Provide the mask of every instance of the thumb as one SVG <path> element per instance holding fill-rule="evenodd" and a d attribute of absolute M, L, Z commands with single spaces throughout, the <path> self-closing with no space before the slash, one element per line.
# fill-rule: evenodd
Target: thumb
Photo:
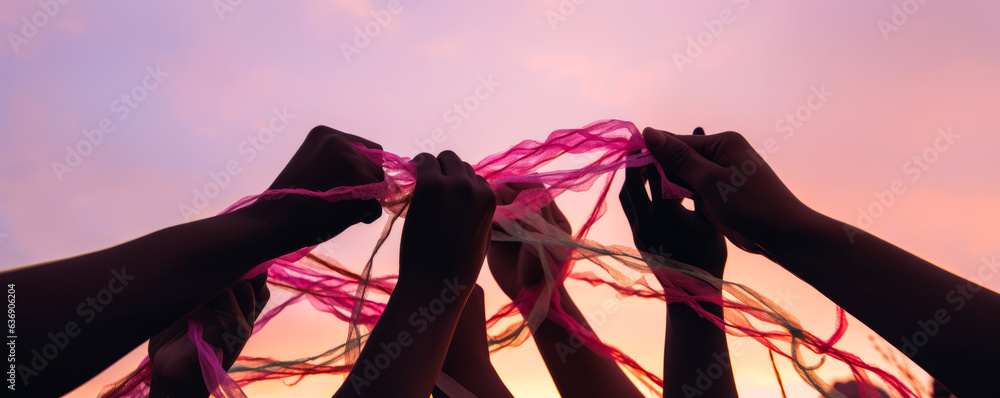
<path fill-rule="evenodd" d="M 670 134 L 662 131 L 647 127 L 643 132 L 646 145 L 656 161 L 665 171 L 681 178 L 690 186 L 700 193 L 710 190 L 717 179 L 720 171 L 726 171 L 723 167 L 707 159 L 691 147 Z"/>

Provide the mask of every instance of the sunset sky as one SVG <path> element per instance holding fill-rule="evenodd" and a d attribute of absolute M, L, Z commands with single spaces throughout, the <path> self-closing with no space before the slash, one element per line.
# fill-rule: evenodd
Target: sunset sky
<path fill-rule="evenodd" d="M 613 118 L 684 134 L 701 125 L 709 134 L 733 129 L 745 135 L 801 200 L 827 215 L 860 226 L 944 268 L 999 291 L 1000 278 L 981 279 L 977 272 L 1000 253 L 999 135 L 1000 73 L 1000 2 L 888 0 L 823 2 L 542 0 L 423 2 L 346 0 L 142 2 L 42 0 L 6 3 L 0 11 L 0 27 L 6 38 L 0 64 L 0 270 L 53 260 L 105 248 L 187 220 L 211 216 L 238 199 L 267 188 L 313 126 L 323 124 L 367 138 L 402 156 L 452 149 L 471 163 L 525 139 L 542 139 L 552 130 Z M 725 279 L 746 284 L 782 304 L 821 338 L 833 332 L 836 307 L 821 294 L 765 259 L 731 248 Z M 249 344 L 245 354 L 285 358 L 314 354 L 344 341 L 345 325 L 303 303 L 281 315 Z M 659 374 L 662 368 L 664 304 L 624 298 L 618 311 L 593 324 L 599 336 Z M 516 397 L 558 396 L 533 343 L 495 354 L 492 361 Z M 744 397 L 780 397 L 766 350 L 752 340 L 730 338 L 738 387 Z M 318 249 L 359 271 L 382 225 L 354 227 Z M 323 376 L 288 387 L 277 381 L 246 387 L 248 397 L 329 397 L 343 378 Z M 135 367 L 146 351 L 144 345 L 68 396 L 90 397 Z M 609 203 L 609 211 L 589 237 L 605 244 L 632 242 L 618 203 Z M 874 335 L 853 318 L 841 348 L 884 366 L 868 337 Z M 569 290 L 585 314 L 598 311 L 613 291 L 570 281 Z M 583 221 L 597 194 L 569 194 L 559 202 L 575 227 Z M 790 397 L 816 397 L 784 359 L 778 363 Z M 488 313 L 507 302 L 485 268 L 479 282 L 486 288 Z M 398 238 L 377 257 L 377 273 L 395 273 Z M 203 189 L 233 162 L 239 167 L 218 192 Z M 850 376 L 846 367 L 828 362 L 819 373 L 829 381 Z M 897 180 L 902 193 L 886 194 Z"/>

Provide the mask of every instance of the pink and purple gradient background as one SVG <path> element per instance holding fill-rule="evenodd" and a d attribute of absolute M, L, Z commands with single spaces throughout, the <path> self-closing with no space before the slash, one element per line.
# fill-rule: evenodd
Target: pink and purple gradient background
<path fill-rule="evenodd" d="M 407 156 L 438 127 L 448 136 L 428 151 L 452 150 L 473 161 L 527 138 L 540 139 L 553 129 L 578 127 L 598 119 L 617 118 L 682 134 L 702 125 L 708 133 L 737 130 L 759 149 L 772 137 L 780 147 L 766 159 L 799 197 L 823 213 L 852 223 L 897 178 L 907 187 L 868 230 L 962 276 L 975 279 L 983 261 L 1000 253 L 1000 185 L 997 181 L 1000 118 L 995 115 L 1000 85 L 1000 3 L 990 1 L 926 2 L 886 40 L 879 28 L 904 1 L 788 2 L 733 2 L 586 1 L 552 29 L 545 13 L 558 10 L 560 1 L 402 3 L 402 11 L 348 63 L 340 45 L 350 42 L 386 1 L 302 0 L 283 2 L 243 1 L 221 21 L 209 1 L 184 3 L 70 2 L 17 53 L 8 45 L 0 54 L 0 268 L 7 269 L 101 249 L 183 221 L 179 208 L 231 160 L 243 168 L 198 217 L 210 216 L 240 197 L 264 190 L 314 125 L 324 124 L 379 142 L 387 149 Z M 744 283 L 785 304 L 811 330 L 823 336 L 833 330 L 834 306 L 823 296 L 766 260 L 731 249 L 726 279 Z M 304 356 L 343 342 L 345 325 L 300 304 L 251 341 L 246 353 L 286 358 Z M 591 315 L 599 335 L 657 371 L 661 368 L 664 305 L 627 298 L 603 321 Z M 494 355 L 497 369 L 516 396 L 557 396 L 532 343 Z M 777 387 L 765 350 L 751 340 L 729 339 L 743 348 L 734 365 L 741 396 L 777 396 Z M 66 149 L 107 116 L 117 126 L 81 165 L 58 181 L 51 162 L 65 162 Z M 359 268 L 378 231 L 378 225 L 354 228 L 319 249 Z M 275 381 L 247 387 L 248 396 L 329 396 L 343 379 L 322 375 L 288 388 Z M 112 101 L 141 83 L 147 66 L 157 66 L 170 75 L 122 121 L 111 109 Z M 273 108 L 284 108 L 295 117 L 253 160 L 238 151 L 242 141 L 266 126 Z M 727 8 L 736 18 L 681 72 L 673 58 Z M 960 137 L 914 180 L 903 170 L 907 161 L 932 147 L 939 128 L 949 128 Z M 481 76 L 502 84 L 457 127 L 442 114 L 475 92 Z M 775 123 L 807 102 L 814 86 L 833 94 L 788 138 Z M 145 349 L 141 347 L 69 396 L 91 396 L 136 365 Z M 605 243 L 630 243 L 624 218 L 614 203 L 591 237 Z M 604 300 L 616 300 L 611 290 L 570 282 L 570 291 L 584 312 L 599 311 Z M 2 33 L 15 32 L 41 7 L 27 1 L 7 4 L 0 11 Z M 853 320 L 844 347 L 882 365 L 865 328 Z M 595 196 L 575 193 L 560 203 L 578 226 Z M 790 396 L 815 396 L 784 360 L 779 365 Z M 488 311 L 503 305 L 502 294 L 485 271 Z M 390 246 L 378 259 L 377 272 L 394 272 L 396 250 Z M 848 376 L 847 368 L 830 364 L 819 373 L 829 380 Z M 1000 289 L 1000 277 L 979 281 L 994 290 Z"/>

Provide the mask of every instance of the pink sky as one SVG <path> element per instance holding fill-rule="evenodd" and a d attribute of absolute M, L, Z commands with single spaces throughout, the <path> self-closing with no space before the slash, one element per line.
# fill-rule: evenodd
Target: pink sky
<path fill-rule="evenodd" d="M 737 130 L 762 152 L 772 138 L 768 161 L 797 195 L 820 212 L 853 223 L 897 179 L 906 186 L 868 230 L 964 277 L 975 278 L 983 260 L 1000 254 L 1000 184 L 996 183 L 1000 78 L 1000 3 L 985 0 L 958 2 L 898 0 L 815 2 L 702 1 L 678 2 L 590 0 L 569 8 L 570 0 L 424 3 L 402 2 L 398 13 L 388 12 L 386 1 L 299 0 L 276 3 L 244 1 L 220 17 L 210 2 L 73 2 L 59 7 L 26 42 L 11 44 L 8 33 L 22 35 L 23 24 L 44 9 L 36 2 L 12 2 L 0 10 L 0 26 L 8 39 L 0 57 L 0 132 L 0 268 L 5 269 L 98 250 L 183 221 L 179 208 L 233 160 L 242 170 L 196 217 L 213 215 L 240 197 L 265 189 L 313 126 L 323 124 L 372 139 L 398 154 L 451 149 L 472 162 L 526 138 L 540 139 L 553 129 L 578 127 L 598 119 L 618 118 L 683 134 L 700 125 L 710 133 Z M 787 307 L 820 336 L 833 330 L 834 306 L 820 294 L 766 260 L 732 250 L 725 279 L 743 283 L 775 299 L 790 297 Z M 289 358 L 316 352 L 343 341 L 344 325 L 305 306 L 287 313 L 250 343 L 247 353 Z M 658 372 L 662 363 L 663 305 L 626 298 L 618 312 L 596 327 L 599 335 Z M 497 369 L 516 396 L 557 396 L 532 343 L 493 356 Z M 734 366 L 742 397 L 778 396 L 766 351 L 751 340 L 729 339 L 744 347 Z M 353 228 L 321 249 L 348 264 L 360 265 L 380 227 Z M 248 396 L 330 396 L 342 380 L 318 376 L 293 387 L 266 382 L 247 388 Z M 107 117 L 115 127 L 72 172 L 56 175 L 52 162 L 66 163 L 67 145 L 76 146 Z M 630 243 L 624 218 L 614 203 L 591 237 L 603 243 Z M 137 364 L 144 346 L 69 396 L 87 398 Z M 245 141 L 270 122 L 276 109 L 290 113 L 289 124 L 251 158 Z M 571 282 L 569 288 L 585 314 L 615 295 L 609 290 Z M 864 328 L 855 320 L 842 347 L 881 364 Z M 372 13 L 392 16 L 349 61 L 342 50 L 367 25 L 379 23 Z M 447 112 L 473 94 L 484 79 L 498 83 L 466 117 Z M 594 195 L 575 195 L 560 203 L 579 226 Z M 814 396 L 786 362 L 778 364 L 791 396 Z M 482 273 L 490 310 L 505 302 L 488 272 Z M 165 74 L 153 89 L 134 89 L 157 66 Z M 117 98 L 130 92 L 145 98 L 126 114 Z M 395 249 L 382 253 L 378 270 L 393 273 Z M 847 376 L 846 368 L 828 365 L 819 373 L 828 379 Z M 958 136 L 933 148 L 941 129 Z M 790 133 L 785 115 L 794 113 L 798 126 Z M 975 280 L 996 291 L 999 279 Z M 925 170 L 911 163 L 914 156 L 926 157 Z M 440 142 L 429 141 L 438 127 L 445 132 Z M 689 39 L 707 44 L 689 49 Z M 678 68 L 680 54 L 692 60 Z"/>

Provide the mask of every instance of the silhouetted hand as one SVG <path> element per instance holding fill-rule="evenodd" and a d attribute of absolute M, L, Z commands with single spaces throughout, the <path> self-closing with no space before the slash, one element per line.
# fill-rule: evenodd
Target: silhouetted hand
<path fill-rule="evenodd" d="M 767 164 L 742 136 L 734 132 L 706 135 L 678 136 L 648 127 L 643 132 L 647 147 L 665 171 L 680 178 L 683 184 L 690 187 L 696 195 L 699 208 L 733 243 L 745 250 L 756 253 L 762 253 L 762 248 L 773 239 L 792 234 L 803 228 L 798 224 L 812 218 L 813 212 L 793 195 Z"/>
<path fill-rule="evenodd" d="M 188 318 L 201 320 L 204 326 L 203 337 L 207 343 L 222 349 L 223 357 L 222 367 L 227 370 L 233 365 L 251 335 L 253 323 L 268 301 L 270 293 L 266 285 L 266 273 L 249 280 L 241 280 L 217 295 L 186 318 L 182 318 L 151 338 L 148 347 L 152 368 L 152 380 L 151 397 L 166 396 L 208 396 L 199 361 L 197 349 L 188 337 Z"/>
<path fill-rule="evenodd" d="M 507 296 L 514 300 L 523 288 L 536 285 L 544 281 L 544 273 L 541 262 L 537 255 L 531 252 L 527 246 L 519 242 L 491 241 L 488 256 L 488 262 L 491 273 L 498 284 Z M 540 184 L 517 183 L 503 185 L 496 190 L 498 204 L 506 205 L 514 201 L 518 194 L 523 190 L 544 187 Z M 539 213 L 545 220 L 570 234 L 572 229 L 566 217 L 553 201 L 543 207 Z M 550 255 L 549 261 L 560 261 Z"/>
<path fill-rule="evenodd" d="M 99 315 L 86 315 L 87 332 L 75 336 L 72 345 L 47 361 L 46 370 L 25 383 L 21 392 L 27 396 L 62 396 L 88 380 L 142 343 L 228 289 L 257 265 L 269 260 L 321 242 L 360 221 L 372 222 L 381 214 L 380 205 L 376 200 L 329 202 L 319 198 L 295 195 L 259 201 L 237 211 L 173 226 L 106 249 L 70 258 L 2 272 L 3 282 L 27 287 L 18 291 L 24 296 L 19 305 L 21 344 L 28 353 L 49 343 L 47 332 L 81 319 L 77 305 L 109 286 L 108 275 L 115 275 L 124 288 L 114 291 L 115 305 L 98 307 Z M 351 144 L 379 149 L 377 144 L 324 127 L 317 127 L 311 131 L 298 151 L 270 188 L 301 188 L 324 191 L 337 187 L 373 183 L 384 179 L 383 169 L 358 153 Z"/>
<path fill-rule="evenodd" d="M 625 181 L 619 196 L 622 207 L 631 228 L 636 248 L 642 251 L 666 257 L 700 268 L 721 279 L 727 256 L 725 239 L 705 215 L 700 198 L 695 198 L 695 211 L 684 208 L 681 199 L 663 199 L 661 193 L 661 176 L 655 167 L 649 165 L 644 167 L 627 169 Z M 693 134 L 704 136 L 704 131 L 699 127 Z M 647 181 L 652 198 L 647 194 L 646 187 Z"/>
<path fill-rule="evenodd" d="M 706 215 L 706 203 L 696 186 L 692 198 L 695 203 L 695 211 L 684 208 L 681 199 L 662 199 L 661 176 L 653 164 L 640 168 L 626 169 L 626 180 L 619 196 L 624 211 L 631 227 L 636 247 L 641 250 L 673 259 L 702 269 L 718 278 L 722 277 L 727 256 L 725 239 Z M 698 393 L 706 397 L 732 398 L 737 396 L 734 378 L 731 369 L 725 333 L 683 302 L 668 302 L 664 347 L 664 367 L 663 386 L 664 396 L 690 395 L 691 386 L 701 386 L 700 375 L 696 370 L 722 365 L 723 372 L 707 387 Z M 722 318 L 722 307 L 702 302 L 704 309 Z M 698 127 L 693 134 L 682 138 L 704 138 L 704 130 Z M 671 182 L 685 183 L 670 174 Z M 648 146 L 651 134 L 659 134 L 646 130 Z M 652 198 L 645 192 L 647 180 Z M 657 275 L 663 286 L 668 284 Z M 665 171 L 672 170 L 663 165 Z"/>
<path fill-rule="evenodd" d="M 697 194 L 706 217 L 735 244 L 745 250 L 765 255 L 816 289 L 892 344 L 959 396 L 988 396 L 997 389 L 991 381 L 998 368 L 980 365 L 994 362 L 1000 350 L 983 346 L 978 342 L 993 340 L 996 333 L 995 314 L 1000 313 L 1000 295 L 924 260 L 870 234 L 812 210 L 796 198 L 741 135 L 733 132 L 704 136 L 677 136 L 647 127 L 643 132 L 647 146 L 665 172 L 678 176 Z M 933 338 L 915 346 L 917 336 L 913 325 L 937 319 L 934 315 L 949 316 L 947 328 L 942 327 Z M 955 296 L 956 287 L 977 292 L 975 300 L 964 301 L 960 312 L 943 310 Z M 684 363 L 676 368 L 691 368 L 690 364 Z"/>
<path fill-rule="evenodd" d="M 301 188 L 317 191 L 325 191 L 337 187 L 363 185 L 384 180 L 384 172 L 381 167 L 359 153 L 351 146 L 355 142 L 371 149 L 383 149 L 379 144 L 324 126 L 318 126 L 312 129 L 299 149 L 268 189 Z M 318 237 L 331 237 L 359 222 L 372 223 L 381 216 L 381 206 L 377 200 L 349 200 L 330 203 L 320 198 L 290 195 L 279 199 L 261 200 L 248 207 L 248 211 L 254 211 L 287 232 L 313 241 Z"/>
<path fill-rule="evenodd" d="M 471 285 L 476 281 L 486 254 L 490 230 L 490 224 L 495 208 L 494 193 L 485 179 L 475 174 L 471 165 L 462 161 L 454 152 L 444 151 L 436 158 L 430 154 L 422 153 L 413 160 L 418 166 L 416 183 L 402 232 L 399 277 L 400 283 L 411 280 L 420 280 L 438 282 L 458 277 L 458 283 Z"/>
<path fill-rule="evenodd" d="M 424 398 L 430 395 L 440 372 L 461 315 L 483 264 L 489 240 L 491 220 L 496 206 L 494 193 L 485 179 L 475 174 L 474 169 L 451 151 L 444 151 L 437 157 L 423 153 L 414 158 L 417 168 L 417 178 L 401 235 L 399 274 L 398 282 L 347 379 L 333 396 L 338 397 L 405 397 Z M 388 353 L 393 359 L 374 376 L 364 364 L 370 364 Z"/>
<path fill-rule="evenodd" d="M 600 396 L 629 397 L 638 397 L 642 396 L 615 361 L 609 357 L 600 355 L 586 346 L 579 346 L 579 341 L 572 331 L 546 317 L 532 332 L 532 337 L 560 395 L 567 398 Z M 545 282 L 545 273 L 541 259 L 524 243 L 495 241 L 490 244 L 488 263 L 492 274 L 497 283 L 508 297 L 514 300 L 523 289 L 538 286 Z M 560 285 L 553 290 L 558 294 L 560 307 L 582 327 L 593 331 L 580 310 L 573 301 L 564 285 Z M 553 200 L 537 212 L 544 220 L 569 234 L 573 231 L 568 221 Z M 499 204 L 508 204 L 514 201 L 521 191 L 543 188 L 541 184 L 518 183 L 498 187 L 496 191 Z M 565 255 L 558 249 L 543 248 L 548 261 L 558 263 L 565 260 Z M 564 347 L 580 347 L 567 353 Z M 525 225 L 529 231 L 534 232 L 535 228 Z"/>

